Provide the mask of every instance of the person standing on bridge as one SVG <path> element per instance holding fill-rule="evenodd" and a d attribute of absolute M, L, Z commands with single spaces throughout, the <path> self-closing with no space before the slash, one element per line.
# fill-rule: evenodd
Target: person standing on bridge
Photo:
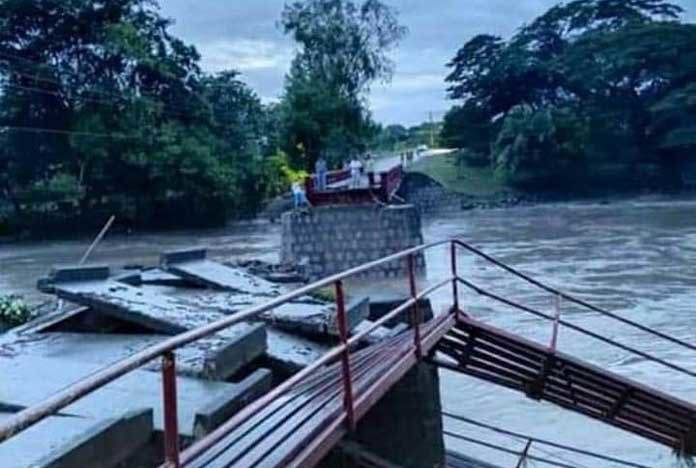
<path fill-rule="evenodd" d="M 294 209 L 296 210 L 303 207 L 311 207 L 304 190 L 300 182 L 296 180 L 292 184 L 291 188 L 293 197 L 293 201 Z"/>
<path fill-rule="evenodd" d="M 361 182 L 361 176 L 362 164 L 357 157 L 353 157 L 349 165 L 351 173 L 351 188 L 355 189 L 360 188 Z"/>
<path fill-rule="evenodd" d="M 320 155 L 315 164 L 315 168 L 317 187 L 317 191 L 325 191 L 327 186 L 327 171 L 328 167 L 323 155 Z"/>

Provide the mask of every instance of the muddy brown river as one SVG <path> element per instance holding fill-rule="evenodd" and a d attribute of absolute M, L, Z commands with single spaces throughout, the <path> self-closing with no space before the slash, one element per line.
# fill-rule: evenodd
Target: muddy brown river
<path fill-rule="evenodd" d="M 691 343 L 696 343 L 696 201 L 641 199 L 604 205 L 577 203 L 455 213 L 424 220 L 424 236 L 427 241 L 459 236 L 509 264 L 541 280 L 633 320 Z M 475 379 L 441 371 L 443 407 L 452 412 L 509 429 L 660 468 L 682 466 L 671 451 L 653 443 L 586 418 Z M 115 266 L 155 264 L 160 251 L 191 246 L 209 246 L 211 256 L 223 260 L 254 258 L 277 261 L 280 243 L 280 226 L 251 221 L 219 230 L 107 237 L 90 260 Z M 663 390 L 690 401 L 696 401 L 696 380 L 563 328 L 559 336 L 559 349 L 609 370 Z M 52 264 L 76 263 L 91 240 L 0 245 L 0 293 L 21 293 L 33 302 L 43 301 L 34 286 L 38 277 L 46 273 Z M 696 354 L 591 312 L 564 304 L 562 309 L 565 319 L 696 372 Z M 472 281 L 501 295 L 552 313 L 554 298 L 460 251 L 460 273 Z M 548 344 L 551 332 L 550 323 L 462 291 L 461 302 L 469 313 L 496 326 Z M 515 450 L 523 450 L 525 442 L 445 419 L 449 430 Z M 449 438 L 448 447 L 504 467 L 515 466 L 518 458 Z M 420 282 L 421 287 L 445 277 L 449 272 L 448 250 L 443 247 L 427 253 L 428 277 Z M 578 467 L 608 467 L 617 466 L 543 447 L 530 453 Z M 383 284 L 364 284 L 352 286 L 374 296 L 383 294 Z M 436 311 L 443 309 L 449 298 L 444 290 L 433 298 Z"/>

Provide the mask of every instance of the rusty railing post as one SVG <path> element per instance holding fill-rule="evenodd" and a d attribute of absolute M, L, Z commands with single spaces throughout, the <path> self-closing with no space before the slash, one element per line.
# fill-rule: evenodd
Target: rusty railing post
<path fill-rule="evenodd" d="M 416 355 L 418 359 L 422 358 L 421 340 L 420 333 L 420 321 L 421 323 L 419 307 L 416 299 L 413 305 L 411 313 L 411 321 L 414 332 L 414 340 Z M 408 262 L 408 266 L 409 284 L 411 297 L 415 300 L 417 297 L 415 262 L 414 254 L 409 254 L 407 258 Z"/>
<path fill-rule="evenodd" d="M 516 468 L 521 468 L 524 466 L 526 466 L 526 462 L 528 458 L 529 452 L 530 449 L 533 442 L 533 440 L 532 439 L 528 439 L 527 443 L 516 466 Z"/>
<path fill-rule="evenodd" d="M 562 299 L 560 295 L 555 295 L 554 302 L 555 308 L 555 312 L 553 326 L 550 348 L 552 352 L 555 352 L 557 347 L 557 340 L 558 336 L 559 324 L 561 312 L 561 299 Z"/>
<path fill-rule="evenodd" d="M 177 468 L 180 466 L 179 459 L 179 436 L 178 423 L 177 402 L 175 354 L 170 351 L 162 354 L 162 374 L 163 396 L 164 424 L 164 443 L 165 461 L 168 466 L 172 468 Z"/>
<path fill-rule="evenodd" d="M 350 350 L 347 343 L 348 339 L 348 330 L 346 313 L 345 308 L 345 301 L 342 281 L 338 280 L 335 284 L 337 315 L 337 322 L 340 340 L 343 347 L 343 351 L 341 356 L 342 370 L 342 377 L 344 389 L 344 408 L 346 412 L 347 420 L 348 425 L 351 431 L 355 430 L 356 424 L 354 413 L 354 406 L 350 365 Z"/>
<path fill-rule="evenodd" d="M 451 265 L 452 282 L 453 300 L 453 306 L 455 315 L 458 320 L 460 318 L 459 305 L 458 286 L 458 282 L 457 261 L 456 254 L 457 250 L 455 241 L 451 241 L 450 245 Z"/>

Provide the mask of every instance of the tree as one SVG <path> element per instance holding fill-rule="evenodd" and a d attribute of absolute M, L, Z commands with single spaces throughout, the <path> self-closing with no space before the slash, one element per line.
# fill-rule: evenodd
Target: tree
<path fill-rule="evenodd" d="M 74 210 L 67 215 L 80 217 L 80 225 L 90 228 L 84 218 L 103 208 L 137 224 L 177 225 L 186 222 L 222 222 L 227 214 L 240 215 L 259 206 L 261 197 L 268 194 L 264 158 L 277 153 L 277 110 L 268 110 L 232 69 L 209 77 L 200 71 L 198 51 L 169 33 L 170 21 L 161 17 L 155 0 L 111 0 L 103 3 L 78 0 L 27 2 L 0 0 L 0 193 L 11 202 L 17 219 L 27 218 L 19 213 L 42 209 L 54 210 L 57 204 Z M 178 214 L 184 210 L 192 215 L 183 218 Z"/>
<path fill-rule="evenodd" d="M 563 169 L 554 161 L 541 165 L 514 163 L 519 160 L 529 163 L 538 158 L 555 158 L 553 148 L 546 147 L 540 152 L 540 141 L 550 142 L 549 138 L 559 127 L 578 132 L 584 139 L 581 145 L 584 165 L 621 165 L 624 177 L 634 177 L 640 166 L 657 162 L 668 172 L 676 175 L 675 163 L 684 160 L 684 145 L 671 146 L 668 142 L 689 142 L 691 124 L 685 115 L 679 116 L 667 95 L 683 97 L 692 91 L 687 85 L 696 82 L 693 64 L 695 59 L 694 25 L 679 23 L 681 8 L 665 0 L 576 0 L 555 6 L 528 25 L 524 26 L 508 41 L 487 34 L 474 37 L 459 50 L 449 65 L 452 71 L 448 77 L 450 97 L 461 102 L 446 116 L 445 128 L 447 137 L 456 141 L 458 134 L 462 143 L 473 140 L 481 127 L 493 128 L 488 141 L 496 142 L 493 160 L 497 168 L 509 175 L 524 167 L 542 173 L 550 168 Z M 672 185 L 679 185 L 679 177 L 671 177 Z M 578 126 L 565 117 L 572 115 Z M 670 133 L 671 125 L 676 125 L 676 133 Z M 534 153 L 525 158 L 523 151 Z M 588 176 L 594 171 L 583 171 Z"/>
<path fill-rule="evenodd" d="M 330 162 L 338 163 L 352 151 L 364 150 L 366 139 L 376 133 L 364 99 L 373 81 L 390 79 L 394 64 L 387 54 L 405 34 L 405 28 L 399 25 L 395 10 L 378 0 L 365 0 L 359 4 L 350 0 L 307 0 L 286 5 L 281 21 L 284 32 L 292 37 L 300 47 L 287 77 L 283 102 L 285 126 L 284 147 L 294 162 L 310 169 L 320 153 L 328 151 Z"/>
<path fill-rule="evenodd" d="M 543 190 L 562 187 L 567 188 L 569 183 L 578 182 L 578 170 L 583 170 L 583 143 L 587 125 L 569 109 L 557 110 L 548 109 L 536 110 L 518 106 L 507 116 L 493 145 L 493 161 L 497 175 L 510 184 L 529 189 Z"/>
<path fill-rule="evenodd" d="M 455 106 L 449 110 L 445 116 L 440 139 L 446 147 L 452 147 L 461 149 L 466 151 L 460 152 L 466 163 L 476 166 L 486 166 L 490 161 L 490 149 L 492 136 L 497 126 L 491 120 L 490 111 L 477 105 L 473 102 L 468 102 L 461 106 Z"/>

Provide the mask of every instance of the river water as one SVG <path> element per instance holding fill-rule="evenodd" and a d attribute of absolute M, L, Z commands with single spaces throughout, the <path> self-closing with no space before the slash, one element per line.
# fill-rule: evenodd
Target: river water
<path fill-rule="evenodd" d="M 696 202 L 680 200 L 644 200 L 616 202 L 608 205 L 572 203 L 497 210 L 460 212 L 424 220 L 424 236 L 427 241 L 459 236 L 505 262 L 545 282 L 653 328 L 695 344 L 696 340 L 694 287 L 696 283 Z M 512 430 L 661 468 L 681 466 L 668 449 L 589 419 L 472 378 L 441 371 L 443 408 L 452 412 Z M 280 227 L 259 222 L 238 224 L 221 230 L 107 237 L 94 254 L 92 261 L 117 266 L 155 263 L 160 251 L 197 245 L 210 247 L 211 256 L 224 260 L 255 258 L 276 261 L 280 247 Z M 558 348 L 592 363 L 691 401 L 696 400 L 696 380 L 561 328 Z M 0 293 L 22 293 L 34 302 L 42 301 L 33 284 L 54 264 L 73 263 L 80 258 L 90 241 L 86 240 L 0 245 Z M 563 304 L 564 318 L 611 338 L 695 371 L 696 361 L 690 352 L 604 317 Z M 461 251 L 459 265 L 461 275 L 499 294 L 552 313 L 553 298 Z M 461 301 L 468 313 L 497 326 L 543 343 L 550 342 L 550 323 L 461 291 Z M 448 430 L 520 451 L 526 443 L 445 419 Z M 504 467 L 516 466 L 517 458 L 448 438 L 449 447 Z M 443 247 L 427 253 L 428 275 L 418 286 L 423 287 L 449 275 L 449 251 Z M 544 448 L 530 453 L 581 467 L 608 467 L 613 465 Z M 385 285 L 363 284 L 352 286 L 374 296 L 382 293 Z M 451 298 L 445 290 L 432 297 L 437 313 Z"/>

